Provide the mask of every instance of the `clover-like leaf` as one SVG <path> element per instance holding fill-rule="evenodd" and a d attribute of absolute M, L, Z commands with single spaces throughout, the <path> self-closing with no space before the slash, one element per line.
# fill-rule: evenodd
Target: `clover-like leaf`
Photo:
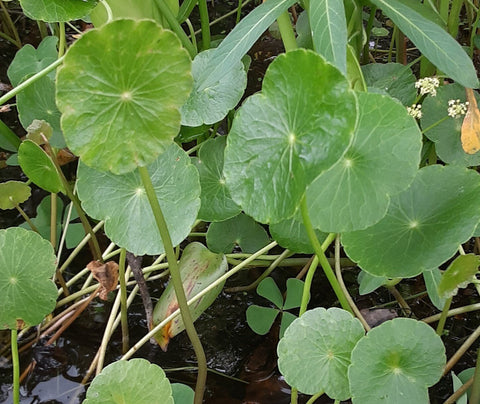
<path fill-rule="evenodd" d="M 270 240 L 268 235 L 264 228 L 250 217 L 240 212 L 240 214 L 230 219 L 221 222 L 217 222 L 210 224 L 206 237 L 208 247 L 213 251 L 217 252 L 230 253 L 235 245 L 239 245 L 244 253 L 253 253 L 268 244 Z"/>
<path fill-rule="evenodd" d="M 201 190 L 201 207 L 198 216 L 198 220 L 211 221 L 223 221 L 233 217 L 240 213 L 241 209 L 232 199 L 228 190 L 226 187 L 223 173 L 224 157 L 224 151 L 227 137 L 223 136 L 215 139 L 210 139 L 203 143 L 198 154 L 198 158 L 191 159 L 199 171 Z"/>
<path fill-rule="evenodd" d="M 285 310 L 287 310 L 295 308 L 300 307 L 303 293 L 304 286 L 304 282 L 299 279 L 293 278 L 288 278 L 287 281 L 287 288 L 285 302 L 283 308 Z"/>
<path fill-rule="evenodd" d="M 31 193 L 31 188 L 25 182 L 17 181 L 8 181 L 6 182 L 0 183 L 0 209 L 12 209 L 19 204 L 23 203 L 30 197 Z"/>
<path fill-rule="evenodd" d="M 415 86 L 416 78 L 409 67 L 398 63 L 372 63 L 362 66 L 362 72 L 370 92 L 383 92 L 387 93 L 392 97 L 398 99 L 403 105 L 408 106 L 414 103 L 417 93 Z"/>
<path fill-rule="evenodd" d="M 112 241 L 136 255 L 151 255 L 163 253 L 164 247 L 151 208 L 140 177 L 137 171 L 122 175 L 115 175 L 111 173 L 101 172 L 80 163 L 78 171 L 78 195 L 86 212 L 93 218 L 105 221 L 105 231 Z M 196 218 L 200 203 L 200 187 L 197 170 L 190 162 L 188 155 L 176 144 L 172 144 L 154 162 L 147 166 L 174 245 L 178 245 L 189 233 Z"/>
<path fill-rule="evenodd" d="M 280 309 L 283 307 L 283 297 L 275 281 L 271 277 L 267 277 L 260 282 L 257 287 L 257 293 L 261 296 L 269 300 L 273 303 Z"/>
<path fill-rule="evenodd" d="M 422 144 L 422 136 L 414 119 L 408 115 L 404 106 L 389 97 L 370 93 L 358 93 L 359 120 L 352 145 L 336 165 L 316 178 L 307 190 L 307 203 L 313 226 L 329 232 L 343 232 L 363 229 L 377 222 L 386 214 L 391 196 L 405 189 L 413 180 L 418 169 Z"/>
<path fill-rule="evenodd" d="M 250 328 L 256 333 L 260 335 L 264 335 L 268 333 L 280 311 L 277 309 L 255 305 L 252 305 L 247 308 L 246 315 L 247 322 Z"/>
<path fill-rule="evenodd" d="M 472 282 L 474 276 L 477 272 L 480 265 L 480 257 L 473 254 L 468 254 L 464 255 L 461 255 L 454 260 L 443 274 L 440 282 L 438 285 L 438 292 L 441 297 L 446 298 L 455 295 L 459 287 L 463 288 Z"/>
<path fill-rule="evenodd" d="M 262 223 L 275 223 L 290 218 L 299 204 L 307 186 L 323 171 L 329 168 L 344 154 L 352 139 L 357 113 L 355 94 L 350 90 L 348 82 L 339 71 L 315 52 L 300 49 L 278 56 L 269 67 L 263 81 L 262 92 L 249 97 L 238 111 L 227 139 L 224 171 L 227 184 L 233 198 L 247 214 Z"/>
<path fill-rule="evenodd" d="M 304 225 L 301 221 L 296 220 L 296 218 L 292 218 L 270 225 L 269 229 L 273 239 L 277 241 L 279 245 L 292 251 L 298 253 L 313 253 L 314 251 Z M 321 242 L 326 238 L 327 234 L 316 229 L 315 232 L 317 237 Z"/>
<path fill-rule="evenodd" d="M 226 116 L 228 112 L 236 106 L 240 100 L 247 84 L 247 75 L 243 63 L 239 61 L 223 75 L 219 79 L 215 84 L 205 88 L 201 87 L 201 83 L 195 80 L 204 72 L 205 67 L 209 65 L 209 60 L 215 53 L 215 49 L 209 49 L 198 54 L 194 59 L 192 63 L 192 73 L 194 81 L 193 89 L 189 98 L 180 110 L 182 117 L 181 121 L 182 125 L 191 126 L 199 126 L 203 124 L 212 124 L 221 120 Z"/>
<path fill-rule="evenodd" d="M 40 20 L 48 22 L 65 22 L 79 19 L 86 16 L 95 6 L 99 0 L 20 0 L 21 5 L 26 16 L 35 20 Z"/>
<path fill-rule="evenodd" d="M 342 234 L 342 243 L 348 256 L 357 263 L 365 271 L 377 276 L 398 277 L 412 277 L 424 271 L 439 266 L 451 257 L 462 243 L 471 237 L 480 218 L 480 176 L 474 171 L 461 167 L 432 165 L 420 169 L 410 187 L 401 193 L 392 197 L 389 209 L 385 217 L 376 224 L 364 230 Z"/>
<path fill-rule="evenodd" d="M 116 174 L 123 174 L 151 163 L 171 144 L 180 127 L 180 114 L 178 110 L 185 101 L 191 89 L 190 59 L 177 37 L 170 31 L 163 29 L 151 20 L 116 20 L 99 28 L 86 33 L 72 45 L 65 56 L 65 60 L 57 75 L 57 103 L 62 115 L 61 122 L 68 147 L 76 154 L 80 156 L 85 164 L 99 170 L 108 170 Z"/>
<path fill-rule="evenodd" d="M 445 348 L 440 338 L 431 327 L 422 322 L 405 318 L 397 318 L 383 323 L 373 329 L 356 344 L 351 356 L 351 364 L 348 371 L 353 404 L 361 404 L 365 403 L 374 404 L 387 402 L 392 404 L 425 403 L 429 402 L 427 389 L 440 379 L 445 363 Z"/>
<path fill-rule="evenodd" d="M 59 39 L 55 36 L 48 36 L 42 40 L 42 41 L 36 50 L 31 44 L 24 45 L 16 54 L 7 71 L 8 76 L 12 85 L 16 86 L 28 76 L 39 72 L 52 63 L 58 58 L 56 45 Z M 48 76 L 53 80 L 55 76 L 55 72 L 51 72 Z"/>
<path fill-rule="evenodd" d="M 278 363 L 280 371 L 289 385 L 296 388 L 301 392 L 307 394 L 313 394 L 323 391 L 330 397 L 337 400 L 344 400 L 350 397 L 347 375 L 347 369 L 350 362 L 351 352 L 358 340 L 364 336 L 364 331 L 361 323 L 348 312 L 338 308 L 317 308 L 306 312 L 292 323 L 287 329 L 284 336 L 280 341 L 277 349 L 279 358 Z"/>
<path fill-rule="evenodd" d="M 56 167 L 52 160 L 38 144 L 30 140 L 25 140 L 19 147 L 18 159 L 23 171 L 29 178 L 33 182 L 40 187 L 52 193 L 65 192 L 64 187 Z"/>
<path fill-rule="evenodd" d="M 468 154 L 463 150 L 461 142 L 461 129 L 464 115 L 460 115 L 454 118 L 448 116 L 448 100 L 458 100 L 464 103 L 466 99 L 465 88 L 457 84 L 448 84 L 437 89 L 437 95 L 434 97 L 426 97 L 422 104 L 422 111 L 421 126 L 424 131 L 425 136 L 435 143 L 435 149 L 438 157 L 446 163 L 465 166 L 476 166 L 480 164 L 480 153 L 472 154 Z M 480 98 L 476 92 L 477 102 L 480 102 Z"/>
<path fill-rule="evenodd" d="M 162 368 L 143 359 L 138 358 L 127 361 L 117 361 L 104 368 L 101 373 L 95 377 L 87 391 L 86 398 L 82 404 L 120 404 L 124 403 L 147 404 L 174 404 L 171 386 Z"/>
<path fill-rule="evenodd" d="M 54 309 L 57 295 L 57 290 L 52 278 L 55 272 L 55 264 L 56 258 L 52 247 L 49 242 L 36 233 L 17 227 L 0 230 L 0 307 L 0 329 L 16 329 L 22 321 L 26 327 L 39 324 L 45 316 Z"/>

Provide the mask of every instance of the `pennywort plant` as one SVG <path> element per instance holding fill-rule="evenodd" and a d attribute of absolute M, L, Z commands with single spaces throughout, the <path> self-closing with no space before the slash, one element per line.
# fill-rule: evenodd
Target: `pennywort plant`
<path fill-rule="evenodd" d="M 48 123 L 32 127 L 32 138 L 21 142 L 8 130 L 1 130 L 1 145 L 18 152 L 18 163 L 32 182 L 53 194 L 64 193 L 72 202 L 92 243 L 95 261 L 103 261 L 110 253 L 101 251 L 88 219 L 100 221 L 112 245 L 118 245 L 122 269 L 127 251 L 134 256 L 159 255 L 168 262 L 153 264 L 170 271 L 171 283 L 151 315 L 149 336 L 154 336 L 165 350 L 169 339 L 185 328 L 198 360 L 198 375 L 193 403 L 202 403 L 207 373 L 206 357 L 192 322 L 214 301 L 227 278 L 278 244 L 285 249 L 264 274 L 258 290 L 279 308 L 250 308 L 246 315 L 259 331 L 267 331 L 279 311 L 301 306 L 298 320 L 283 312 L 283 336 L 278 346 L 279 368 L 292 388 L 292 403 L 297 402 L 297 392 L 313 395 L 310 402 L 323 393 L 336 400 L 352 399 L 353 403 L 399 402 L 428 402 L 428 388 L 440 380 L 446 360 L 441 336 L 455 289 L 470 283 L 477 284 L 478 256 L 463 253 L 461 245 L 477 234 L 480 217 L 480 176 L 472 167 L 480 165 L 479 154 L 464 145 L 480 143 L 475 90 L 480 85 L 471 58 L 453 36 L 461 2 L 414 2 L 398 0 L 345 1 L 267 0 L 256 7 L 212 50 L 206 0 L 167 1 L 20 0 L 25 16 L 57 26 L 59 39 L 47 36 L 36 50 L 28 45 L 19 51 L 8 72 L 15 89 L 0 98 L 2 104 L 16 96 L 21 124 L 27 129 L 36 120 Z M 344 253 L 360 268 L 371 289 L 423 274 L 431 300 L 443 310 L 436 332 L 424 322 L 407 318 L 394 319 L 370 330 L 354 302 L 342 280 L 339 268 L 340 243 L 336 247 L 336 273 L 325 253 L 334 239 L 340 240 Z M 421 55 L 421 71 L 434 70 L 428 76 L 415 78 L 410 67 L 397 63 L 359 65 L 369 57 L 364 39 L 380 14 L 394 23 L 398 62 L 407 37 Z M 110 365 L 94 379 L 85 402 L 117 394 L 118 379 L 127 374 L 148 374 L 148 383 L 160 380 L 157 402 L 173 402 L 172 389 L 162 370 L 139 359 Z M 264 75 L 261 90 L 241 102 L 247 81 L 247 51 L 276 19 L 286 51 L 275 58 Z M 313 254 L 304 284 L 290 282 L 285 300 L 267 275 L 294 253 Z M 318 264 L 322 269 L 341 307 L 307 309 Z M 73 42 L 65 53 L 65 23 L 89 15 L 95 27 Z M 74 187 L 66 180 L 56 154 L 66 146 L 79 160 Z M 198 43 L 182 29 L 196 4 L 199 9 L 203 50 L 198 53 Z M 201 221 L 209 224 L 205 245 L 190 243 L 179 258 L 178 248 Z M 29 194 L 18 183 L 2 206 L 15 209 Z M 251 256 L 227 272 L 226 257 L 236 245 Z M 117 305 L 127 310 L 126 283 L 130 273 L 121 271 L 123 294 Z M 17 265 L 3 257 L 6 284 L 16 284 L 8 273 Z M 287 10 L 294 5 L 301 12 L 295 32 Z M 150 298 L 141 277 L 150 273 L 142 270 L 136 282 L 146 303 Z M 103 341 L 111 338 L 116 314 L 113 310 Z M 56 277 L 67 297 L 70 284 L 62 279 L 60 269 Z M 467 13 L 478 15 L 476 7 L 468 1 Z M 444 273 L 440 272 L 460 251 L 459 255 Z M 219 127 L 226 127 L 227 136 L 218 136 Z M 139 378 L 128 378 L 134 390 Z M 370 13 L 364 29 L 363 10 Z"/>

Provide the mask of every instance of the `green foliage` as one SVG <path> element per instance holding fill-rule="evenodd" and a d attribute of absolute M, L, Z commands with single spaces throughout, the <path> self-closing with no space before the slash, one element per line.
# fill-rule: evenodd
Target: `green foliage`
<path fill-rule="evenodd" d="M 12 209 L 19 204 L 23 203 L 30 197 L 31 193 L 31 189 L 26 183 L 19 181 L 8 181 L 6 182 L 0 183 L 0 209 L 6 210 L 7 209 Z"/>
<path fill-rule="evenodd" d="M 464 288 L 471 282 L 475 280 L 474 276 L 477 272 L 480 265 L 480 257 L 473 254 L 468 254 L 466 255 L 461 255 L 454 260 L 443 274 L 439 284 L 438 285 L 438 292 L 441 298 L 447 298 L 456 294 L 459 287 Z"/>
<path fill-rule="evenodd" d="M 279 313 L 281 313 L 281 317 L 279 337 L 282 338 L 287 328 L 297 317 L 291 313 L 285 311 L 300 307 L 302 296 L 304 283 L 300 280 L 293 278 L 287 279 L 287 288 L 285 301 L 275 281 L 272 278 L 268 277 L 261 281 L 257 288 L 257 293 L 261 296 L 272 302 L 277 308 L 254 305 L 249 306 L 246 312 L 247 323 L 254 332 L 261 335 L 265 335 L 271 328 Z"/>
<path fill-rule="evenodd" d="M 269 229 L 272 236 L 282 247 L 287 248 L 291 251 L 299 253 L 312 253 L 314 252 L 308 236 L 306 232 L 305 227 L 301 221 L 296 220 L 296 218 L 292 218 L 269 226 Z M 326 238 L 327 234 L 315 229 L 316 236 L 321 242 Z"/>
<path fill-rule="evenodd" d="M 211 250 L 216 252 L 231 253 L 236 244 L 246 253 L 253 253 L 268 244 L 270 240 L 268 235 L 264 228 L 247 215 L 241 213 L 238 215 L 225 221 L 212 223 L 209 227 L 206 238 L 207 244 Z"/>
<path fill-rule="evenodd" d="M 105 220 L 105 231 L 112 241 L 137 255 L 152 254 L 159 254 L 164 252 L 164 246 L 155 223 L 154 217 L 143 185 L 140 176 L 137 171 L 119 175 L 95 170 L 80 162 L 78 170 L 78 195 L 86 212 L 92 217 L 99 220 Z M 195 221 L 200 205 L 200 187 L 197 170 L 191 163 L 187 154 L 174 143 L 153 162 L 147 166 L 154 186 L 157 197 L 164 213 L 173 244 L 177 245 L 187 236 Z"/>
<path fill-rule="evenodd" d="M 0 329 L 15 329 L 38 324 L 54 309 L 58 290 L 52 280 L 56 268 L 55 264 L 56 258 L 50 243 L 35 232 L 16 227 L 0 230 L 0 304 L 2 308 L 0 312 Z"/>
<path fill-rule="evenodd" d="M 86 16 L 95 6 L 99 0 L 20 0 L 24 13 L 30 18 L 36 20 L 40 20 L 48 22 L 64 22 L 79 19 Z"/>
<path fill-rule="evenodd" d="M 64 63 L 57 75 L 57 104 L 62 114 L 61 122 L 68 148 L 81 157 L 84 163 L 98 170 L 108 170 L 115 174 L 124 174 L 138 167 L 150 164 L 169 146 L 180 128 L 180 114 L 178 109 L 185 101 L 191 89 L 190 60 L 186 51 L 181 47 L 180 42 L 172 32 L 162 29 L 153 21 L 116 20 L 98 29 L 88 32 L 72 45 L 66 54 Z M 113 144 L 122 144 L 122 147 L 112 147 Z"/>
<path fill-rule="evenodd" d="M 102 372 L 94 378 L 90 386 L 83 404 L 118 404 L 127 403 L 150 404 L 174 404 L 171 385 L 162 368 L 143 359 L 133 359 L 129 361 L 117 361 L 104 368 Z"/>

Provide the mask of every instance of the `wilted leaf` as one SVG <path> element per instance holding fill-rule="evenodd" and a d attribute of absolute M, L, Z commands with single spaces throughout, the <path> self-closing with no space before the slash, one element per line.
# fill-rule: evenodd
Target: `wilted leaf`
<path fill-rule="evenodd" d="M 91 271 L 94 278 L 98 281 L 100 285 L 99 296 L 102 300 L 107 300 L 107 296 L 109 292 L 115 290 L 117 286 L 119 277 L 118 270 L 119 267 L 117 263 L 113 261 L 109 261 L 105 263 L 101 263 L 100 261 L 91 261 L 86 267 Z"/>

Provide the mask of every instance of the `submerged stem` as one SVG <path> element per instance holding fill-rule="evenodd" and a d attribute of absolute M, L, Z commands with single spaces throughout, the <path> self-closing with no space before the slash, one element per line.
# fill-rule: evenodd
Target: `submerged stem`
<path fill-rule="evenodd" d="M 11 349 L 13 369 L 13 404 L 19 404 L 19 383 L 20 383 L 19 379 L 20 375 L 19 362 L 18 350 L 17 337 L 17 330 L 15 327 L 11 329 Z"/>
<path fill-rule="evenodd" d="M 181 316 L 188 336 L 194 349 L 197 358 L 198 366 L 198 372 L 195 393 L 194 404 L 202 404 L 207 374 L 207 366 L 205 354 L 202 345 L 195 329 L 190 311 L 188 307 L 187 301 L 180 274 L 174 250 L 166 222 L 155 192 L 150 176 L 146 167 L 137 167 L 142 180 L 163 243 L 169 266 L 171 277 L 179 307 Z"/>

